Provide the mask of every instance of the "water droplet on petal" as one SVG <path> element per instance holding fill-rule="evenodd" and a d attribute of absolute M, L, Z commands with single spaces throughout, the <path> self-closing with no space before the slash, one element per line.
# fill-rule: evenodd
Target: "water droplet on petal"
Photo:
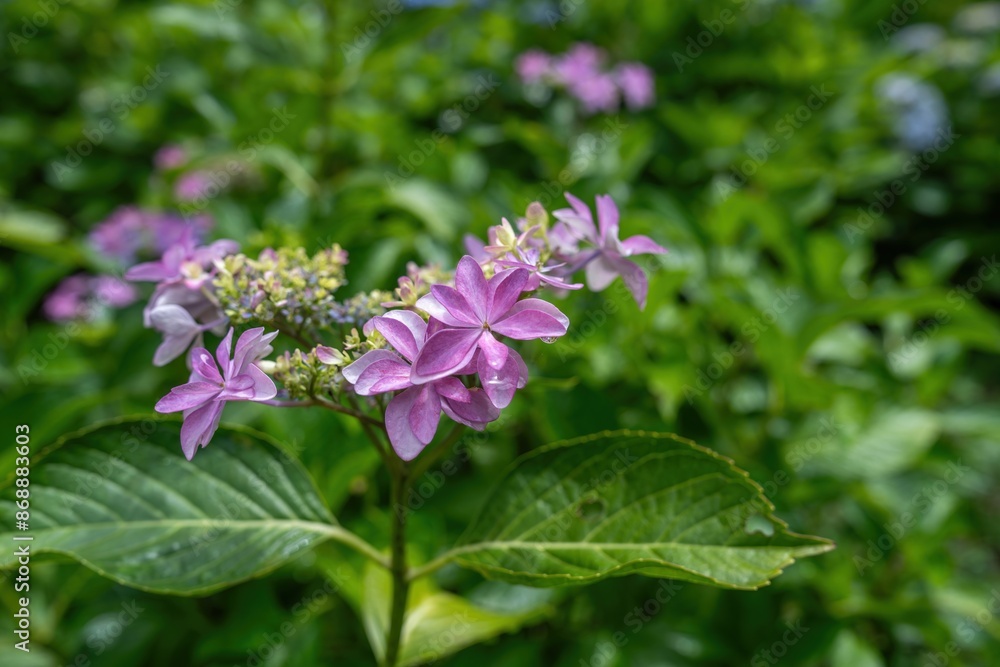
<path fill-rule="evenodd" d="M 541 337 L 542 342 L 549 344 L 556 342 L 557 338 L 555 337 Z"/>

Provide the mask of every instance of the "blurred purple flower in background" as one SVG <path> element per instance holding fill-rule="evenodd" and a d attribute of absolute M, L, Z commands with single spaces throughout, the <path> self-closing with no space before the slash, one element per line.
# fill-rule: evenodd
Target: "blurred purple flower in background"
<path fill-rule="evenodd" d="M 93 319 L 99 308 L 124 308 L 137 300 L 137 294 L 134 288 L 116 277 L 108 275 L 95 276 L 82 274 L 65 277 L 45 299 L 42 309 L 46 318 L 53 321 L 88 320 Z"/>
<path fill-rule="evenodd" d="M 520 54 L 515 62 L 515 69 L 519 77 L 526 83 L 531 84 L 540 82 L 551 72 L 551 57 L 546 53 L 537 49 L 531 49 Z"/>
<path fill-rule="evenodd" d="M 610 113 L 616 111 L 619 105 L 619 91 L 613 76 L 605 73 L 596 73 L 588 78 L 576 80 L 568 85 L 568 89 L 580 102 L 587 113 L 591 114 L 601 112 Z"/>
<path fill-rule="evenodd" d="M 47 296 L 43 305 L 43 312 L 48 319 L 55 321 L 65 321 L 77 319 L 86 316 L 88 310 L 87 301 L 90 294 L 90 277 L 83 275 L 75 275 L 66 278 L 58 284 L 56 288 Z"/>
<path fill-rule="evenodd" d="M 102 255 L 124 264 L 133 264 L 141 254 L 161 255 L 170 247 L 178 243 L 189 234 L 195 242 L 200 242 L 215 223 L 209 215 L 200 215 L 187 219 L 175 214 L 142 209 L 134 206 L 120 207 L 90 231 L 89 237 L 91 245 Z"/>
<path fill-rule="evenodd" d="M 167 144 L 158 149 L 154 156 L 154 165 L 157 170 L 164 171 L 175 169 L 184 165 L 187 161 L 187 153 L 180 145 L 174 144 Z"/>
<path fill-rule="evenodd" d="M 565 54 L 556 57 L 553 67 L 553 75 L 564 85 L 571 85 L 575 82 L 591 78 L 601 72 L 601 67 L 605 59 L 605 54 L 603 50 L 589 43 L 576 43 Z"/>
<path fill-rule="evenodd" d="M 177 180 L 174 185 L 174 194 L 177 199 L 183 201 L 193 201 L 203 196 L 209 185 L 213 185 L 210 177 L 206 172 L 196 170 L 182 174 Z"/>
<path fill-rule="evenodd" d="M 590 43 L 583 42 L 572 45 L 565 54 L 554 56 L 537 49 L 531 49 L 522 53 L 515 62 L 515 70 L 520 79 L 527 85 L 546 83 L 562 88 L 581 103 L 584 113 L 589 114 L 601 112 L 610 113 L 617 110 L 622 96 L 630 110 L 637 110 L 651 106 L 655 100 L 654 76 L 652 70 L 639 62 L 625 62 L 612 69 L 605 69 L 606 53 L 600 48 Z"/>
<path fill-rule="evenodd" d="M 640 63 L 630 62 L 620 64 L 615 73 L 616 80 L 627 105 L 630 109 L 637 110 L 651 106 L 655 99 L 655 88 L 652 70 Z"/>

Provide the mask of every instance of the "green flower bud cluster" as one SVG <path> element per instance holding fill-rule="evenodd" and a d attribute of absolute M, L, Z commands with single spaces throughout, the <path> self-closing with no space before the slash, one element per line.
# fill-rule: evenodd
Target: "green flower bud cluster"
<path fill-rule="evenodd" d="M 407 265 L 407 275 L 398 279 L 398 286 L 394 291 L 395 299 L 386 301 L 382 305 L 389 308 L 403 307 L 411 309 L 419 298 L 429 293 L 431 284 L 451 284 L 453 280 L 453 272 L 445 271 L 436 265 L 420 266 L 410 261 Z"/>
<path fill-rule="evenodd" d="M 341 323 L 343 306 L 334 299 L 335 292 L 346 283 L 344 268 L 348 261 L 347 254 L 338 244 L 309 257 L 303 248 L 264 249 L 256 261 L 241 254 L 229 256 L 222 260 L 215 280 L 216 294 L 226 314 L 234 324 L 285 324 L 297 331 L 313 331 Z"/>
<path fill-rule="evenodd" d="M 380 290 L 367 293 L 360 293 L 345 301 L 335 304 L 330 313 L 331 320 L 336 323 L 354 326 L 363 326 L 371 317 L 384 314 L 386 310 L 383 303 L 392 298 L 392 293 Z"/>
<path fill-rule="evenodd" d="M 273 377 L 279 381 L 287 392 L 290 399 L 297 400 L 307 400 L 317 394 L 322 394 L 328 391 L 338 393 L 344 381 L 340 371 L 341 367 L 346 364 L 331 365 L 321 362 L 318 358 L 315 349 L 304 354 L 302 350 L 297 349 L 292 352 L 286 352 L 276 358 Z"/>

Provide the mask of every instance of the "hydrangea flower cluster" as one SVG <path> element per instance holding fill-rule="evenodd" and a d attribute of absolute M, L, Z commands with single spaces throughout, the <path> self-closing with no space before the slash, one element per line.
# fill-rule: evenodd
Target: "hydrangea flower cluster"
<path fill-rule="evenodd" d="M 232 354 L 233 328 L 229 331 L 218 347 L 214 358 L 204 347 L 193 348 L 190 355 L 191 371 L 189 382 L 175 388 L 155 405 L 155 409 L 162 413 L 183 412 L 184 422 L 180 433 L 182 449 L 187 459 L 192 459 L 198 447 L 207 446 L 218 427 L 226 401 L 262 401 L 274 398 L 278 392 L 273 380 L 255 363 L 272 352 L 270 343 L 277 335 L 277 331 L 265 335 L 263 327 L 245 331 L 240 337 Z"/>
<path fill-rule="evenodd" d="M 188 354 L 189 381 L 174 389 L 155 406 L 159 412 L 183 412 L 182 448 L 189 459 L 212 439 L 226 401 L 255 401 L 277 406 L 322 406 L 384 428 L 396 456 L 408 462 L 433 441 L 443 415 L 458 424 L 479 430 L 497 419 L 528 381 L 529 368 L 511 342 L 537 340 L 551 343 L 568 332 L 570 318 L 543 296 L 562 296 L 583 286 L 572 275 L 583 270 L 588 287 L 599 292 L 621 275 L 640 307 L 644 307 L 649 283 L 643 270 L 630 257 L 647 253 L 666 252 L 646 235 L 619 239 L 619 211 L 609 195 L 597 196 L 596 219 L 585 203 L 567 193 L 570 207 L 549 213 L 536 201 L 513 225 L 506 219 L 489 230 L 486 242 L 467 236 L 467 251 L 453 272 L 410 264 L 394 293 L 376 291 L 337 301 L 336 292 L 346 284 L 347 254 L 337 245 L 309 257 L 304 250 L 267 249 L 255 260 L 238 253 L 230 240 L 197 247 L 189 237 L 169 249 L 159 261 L 134 266 L 126 275 L 137 280 L 159 281 L 147 311 L 147 323 L 165 335 L 154 362 L 165 363 L 199 340 Z M 267 334 L 262 326 L 244 332 L 231 353 L 235 331 L 231 327 L 213 358 L 199 341 L 203 331 L 224 329 L 227 324 L 264 324 L 277 330 Z M 274 363 L 264 361 L 279 332 L 304 347 L 281 354 Z M 267 372 L 282 383 L 280 392 Z"/>
<path fill-rule="evenodd" d="M 154 356 L 154 365 L 161 366 L 180 356 L 207 331 L 222 332 L 227 321 L 211 288 L 216 261 L 238 250 L 239 246 L 232 240 L 219 240 L 207 246 L 198 246 L 191 233 L 185 235 L 165 252 L 160 260 L 136 265 L 126 271 L 125 276 L 128 280 L 156 282 L 155 290 L 144 311 L 144 325 L 160 332 L 164 338 Z"/>
<path fill-rule="evenodd" d="M 638 110 L 652 106 L 655 100 L 655 85 L 652 71 L 640 62 L 623 62 L 612 68 L 606 68 L 607 55 L 603 50 L 589 43 L 575 43 L 564 55 L 553 55 L 537 49 L 527 50 L 516 59 L 515 68 L 520 79 L 527 85 L 549 86 L 563 89 L 580 102 L 585 113 L 592 114 L 601 112 L 610 113 L 618 109 L 622 98 L 629 109 Z"/>
<path fill-rule="evenodd" d="M 44 315 L 51 321 L 60 322 L 79 320 L 92 320 L 101 308 L 122 308 L 131 304 L 137 299 L 136 291 L 132 286 L 111 275 L 96 275 L 76 274 L 63 279 L 46 298 L 42 307 Z"/>
<path fill-rule="evenodd" d="M 209 215 L 202 215 L 185 218 L 175 214 L 144 209 L 133 206 L 124 206 L 118 208 L 106 219 L 92 229 L 89 236 L 91 245 L 103 256 L 125 265 L 133 264 L 139 257 L 145 255 L 161 256 L 167 249 L 181 241 L 186 236 L 190 236 L 196 243 L 205 238 L 215 223 Z"/>
<path fill-rule="evenodd" d="M 267 324 L 285 323 L 302 336 L 313 336 L 317 330 L 326 328 L 362 317 L 368 319 L 363 313 L 364 307 L 372 305 L 362 299 L 347 306 L 336 301 L 335 294 L 346 282 L 344 269 L 348 262 L 348 255 L 338 244 L 310 257 L 303 248 L 264 249 L 256 260 L 240 255 L 228 257 L 220 264 L 216 287 L 226 305 L 226 314 L 237 324 L 260 322 Z"/>
<path fill-rule="evenodd" d="M 132 264 L 141 256 L 162 256 L 170 248 L 186 239 L 197 241 L 205 236 L 213 226 L 212 217 L 205 215 L 186 219 L 174 214 L 143 209 L 133 206 L 124 206 L 119 208 L 92 229 L 88 239 L 92 248 L 104 259 L 123 266 Z M 104 274 L 97 275 L 77 274 L 66 278 L 46 297 L 42 311 L 46 318 L 58 322 L 74 320 L 92 320 L 103 308 L 122 308 L 134 302 L 138 295 L 133 287 L 116 276 Z"/>

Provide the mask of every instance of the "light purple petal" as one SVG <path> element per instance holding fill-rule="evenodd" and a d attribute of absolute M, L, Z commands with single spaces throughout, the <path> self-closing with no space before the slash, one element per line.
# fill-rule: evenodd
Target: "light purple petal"
<path fill-rule="evenodd" d="M 420 441 L 414 433 L 409 418 L 413 405 L 421 391 L 421 387 L 412 387 L 394 397 L 387 406 L 385 417 L 386 428 L 391 443 L 398 456 L 405 461 L 409 461 L 415 458 L 423 449 L 426 445 Z"/>
<path fill-rule="evenodd" d="M 334 354 L 334 348 L 322 345 L 318 345 L 314 351 L 317 358 L 321 363 L 329 365 L 337 365 L 340 361 L 339 357 Z"/>
<path fill-rule="evenodd" d="M 457 319 L 449 312 L 447 308 L 438 301 L 433 294 L 427 294 L 416 301 L 415 306 L 426 313 L 432 318 L 445 325 L 451 327 L 466 327 L 470 325 L 467 321 Z M 433 331 L 428 331 L 428 337 Z"/>
<path fill-rule="evenodd" d="M 479 371 L 479 376 L 484 390 L 492 404 L 499 409 L 505 408 L 510 404 L 517 389 L 522 388 L 526 385 L 528 374 L 527 368 L 520 355 L 511 349 L 503 368 L 497 369 L 493 368 L 484 362 L 480 356 Z"/>
<path fill-rule="evenodd" d="M 482 268 L 473 257 L 466 255 L 459 260 L 455 275 L 455 288 L 467 301 L 476 317 L 477 323 L 485 321 L 490 310 L 490 300 L 491 296 L 488 287 Z"/>
<path fill-rule="evenodd" d="M 211 401 L 221 392 L 222 388 L 211 383 L 201 382 L 192 382 L 174 388 L 165 396 L 158 401 L 154 409 L 161 413 L 172 413 L 192 409 Z"/>
<path fill-rule="evenodd" d="M 232 341 L 234 333 L 234 329 L 230 328 L 226 335 L 217 347 L 216 356 L 223 378 L 228 378 L 233 376 L 230 354 L 232 347 Z"/>
<path fill-rule="evenodd" d="M 153 328 L 168 335 L 178 335 L 190 333 L 196 333 L 199 329 L 199 325 L 185 308 L 175 304 L 164 304 L 153 308 L 149 316 L 150 322 Z"/>
<path fill-rule="evenodd" d="M 444 412 L 453 420 L 471 427 L 477 430 L 483 430 L 485 424 L 494 421 L 499 417 L 500 411 L 491 402 L 482 390 L 475 388 L 469 390 L 470 401 L 466 403 L 454 401 L 446 398 L 441 400 L 441 406 Z"/>
<path fill-rule="evenodd" d="M 555 252 L 563 256 L 573 255 L 577 253 L 579 249 L 580 235 L 574 232 L 568 224 L 560 221 L 555 224 L 550 230 L 548 236 L 550 245 Z"/>
<path fill-rule="evenodd" d="M 490 333 L 484 333 L 479 339 L 479 348 L 483 354 L 480 355 L 481 363 L 485 362 L 489 366 L 499 370 L 506 362 L 509 349 L 506 345 L 500 342 Z"/>
<path fill-rule="evenodd" d="M 252 364 L 247 368 L 247 373 L 254 381 L 252 396 L 249 400 L 258 401 L 264 401 L 272 399 L 277 395 L 277 389 L 275 383 L 264 371 L 254 364 Z"/>
<path fill-rule="evenodd" d="M 586 266 L 586 275 L 587 285 L 590 290 L 597 292 L 601 291 L 608 287 L 618 275 L 618 266 L 609 257 L 602 253 Z"/>
<path fill-rule="evenodd" d="M 197 262 L 204 267 L 212 262 L 213 260 L 222 258 L 228 255 L 237 253 L 239 250 L 239 245 L 236 241 L 225 239 L 213 242 L 212 244 L 195 249 L 191 254 L 191 261 Z"/>
<path fill-rule="evenodd" d="M 228 401 L 234 401 L 249 400 L 253 397 L 254 380 L 249 374 L 241 374 L 227 380 L 225 387 L 218 397 L 219 400 Z"/>
<path fill-rule="evenodd" d="M 441 408 L 439 397 L 432 385 L 424 385 L 414 401 L 409 416 L 410 427 L 419 441 L 426 445 L 430 443 L 436 433 L 440 418 Z"/>
<path fill-rule="evenodd" d="M 245 373 L 250 364 L 268 355 L 274 349 L 269 345 L 277 335 L 277 331 L 264 335 L 264 327 L 257 327 L 246 331 L 242 334 L 237 342 L 232 361 L 232 373 L 236 375 Z"/>
<path fill-rule="evenodd" d="M 568 192 L 563 194 L 570 204 L 575 213 L 580 217 L 589 222 L 593 225 L 593 219 L 588 205 L 580 199 Z"/>
<path fill-rule="evenodd" d="M 621 242 L 621 246 L 627 256 L 641 254 L 665 254 L 667 250 L 653 241 L 650 237 L 643 235 L 635 235 Z"/>
<path fill-rule="evenodd" d="M 190 364 L 192 371 L 192 378 L 196 378 L 216 384 L 221 388 L 223 382 L 223 378 L 219 371 L 215 360 L 207 350 L 201 347 L 192 348 L 189 356 Z"/>
<path fill-rule="evenodd" d="M 374 326 L 401 355 L 411 361 L 415 358 L 425 338 L 427 326 L 423 318 L 411 311 L 403 310 L 393 310 L 382 316 L 373 318 Z"/>
<path fill-rule="evenodd" d="M 128 280 L 135 281 L 142 281 L 159 282 L 171 278 L 175 276 L 175 272 L 165 267 L 162 261 L 155 261 L 138 264 L 130 268 L 124 273 L 124 277 Z"/>
<path fill-rule="evenodd" d="M 598 195 L 596 198 L 596 204 L 601 243 L 610 238 L 618 238 L 619 216 L 619 212 L 617 206 L 612 198 L 608 195 Z"/>
<path fill-rule="evenodd" d="M 519 340 L 528 340 L 538 338 L 551 338 L 564 335 L 568 331 L 569 319 L 553 305 L 540 299 L 530 298 L 519 301 L 511 308 L 504 319 L 492 325 L 492 331 Z"/>
<path fill-rule="evenodd" d="M 477 342 L 483 333 L 483 329 L 444 329 L 432 335 L 425 343 L 423 348 L 414 361 L 410 380 L 415 384 L 420 384 L 453 374 L 467 364 L 475 352 Z"/>
<path fill-rule="evenodd" d="M 183 354 L 192 343 L 201 331 L 199 329 L 195 329 L 187 333 L 166 335 L 154 354 L 153 361 L 153 366 L 162 367 Z"/>
<path fill-rule="evenodd" d="M 463 238 L 463 244 L 466 250 L 467 254 L 471 256 L 479 262 L 483 262 L 490 259 L 490 255 L 485 250 L 485 244 L 482 240 L 475 236 L 467 233 Z"/>
<path fill-rule="evenodd" d="M 360 374 L 354 384 L 355 392 L 365 396 L 404 389 L 412 386 L 410 379 L 411 370 L 409 365 L 396 355 L 390 353 L 392 357 L 386 357 L 370 363 Z"/>
<path fill-rule="evenodd" d="M 586 240 L 596 244 L 599 242 L 598 233 L 590 211 L 586 204 L 571 194 L 565 192 L 565 196 L 571 205 L 573 209 L 560 209 L 553 212 L 553 216 L 564 224 L 565 233 L 578 240 Z"/>
<path fill-rule="evenodd" d="M 488 315 L 489 321 L 502 318 L 517 301 L 525 289 L 529 276 L 528 270 L 521 268 L 514 268 L 496 274 L 489 280 L 489 288 L 492 294 L 490 310 Z"/>
<path fill-rule="evenodd" d="M 400 356 L 390 350 L 380 349 L 369 351 L 357 360 L 343 369 L 342 373 L 345 379 L 351 384 L 355 384 L 364 370 L 377 361 L 385 359 L 393 359 L 401 363 Z"/>
<path fill-rule="evenodd" d="M 455 402 L 464 403 L 468 403 L 471 399 L 469 390 L 457 377 L 445 377 L 433 383 L 434 389 L 442 399 L 448 399 Z"/>
<path fill-rule="evenodd" d="M 623 259 L 616 259 L 615 264 L 627 287 L 635 299 L 641 310 L 645 308 L 648 289 L 648 279 L 643 269 L 633 262 Z"/>
<path fill-rule="evenodd" d="M 455 321 L 459 322 L 461 326 L 478 326 L 485 320 L 485 316 L 480 316 L 473 308 L 468 299 L 455 288 L 444 285 L 432 285 L 430 289 L 433 296 L 447 311 Z"/>
<path fill-rule="evenodd" d="M 217 429 L 225 403 L 220 401 L 214 401 L 206 405 L 189 412 L 185 413 L 180 435 L 182 450 L 188 460 L 192 460 L 198 446 L 207 446 Z"/>

